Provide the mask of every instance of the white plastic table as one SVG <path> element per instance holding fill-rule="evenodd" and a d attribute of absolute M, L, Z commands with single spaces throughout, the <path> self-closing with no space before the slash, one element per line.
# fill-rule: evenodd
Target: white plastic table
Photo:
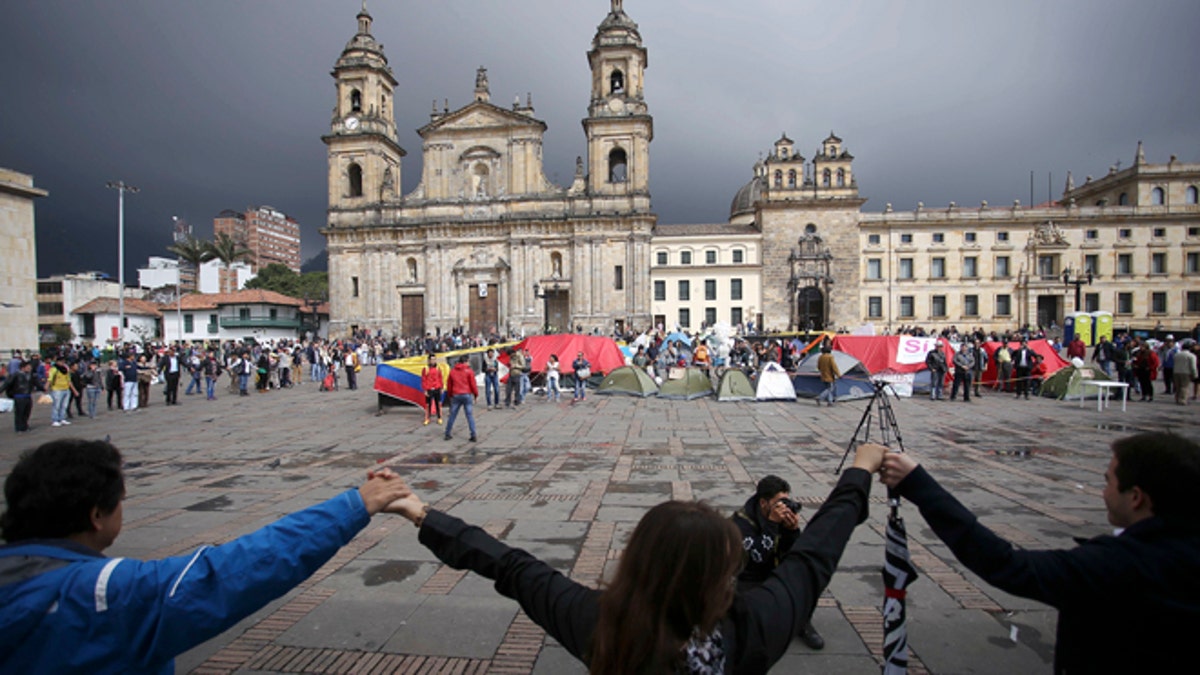
<path fill-rule="evenodd" d="M 1121 398 L 1122 404 L 1122 412 L 1126 412 L 1128 383 L 1114 381 L 1098 380 L 1080 380 L 1081 390 L 1080 407 L 1083 407 L 1083 403 L 1086 396 L 1086 387 L 1091 386 L 1097 388 L 1098 392 L 1097 406 L 1099 412 L 1107 407 L 1110 395 L 1110 390 L 1116 389 Z"/>

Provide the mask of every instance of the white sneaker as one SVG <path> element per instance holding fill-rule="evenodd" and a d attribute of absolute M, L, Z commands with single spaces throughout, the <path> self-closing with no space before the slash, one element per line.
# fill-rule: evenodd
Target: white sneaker
<path fill-rule="evenodd" d="M 62 423 L 58 422 L 53 422 L 51 426 L 54 427 L 61 427 L 62 425 Z"/>
<path fill-rule="evenodd" d="M 60 423 L 63 425 L 71 425 L 71 422 L 66 420 L 64 420 Z"/>

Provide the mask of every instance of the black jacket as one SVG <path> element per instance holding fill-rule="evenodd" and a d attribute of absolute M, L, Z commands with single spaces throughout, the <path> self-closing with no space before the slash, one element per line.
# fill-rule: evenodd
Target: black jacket
<path fill-rule="evenodd" d="M 763 674 L 782 657 L 801 626 L 809 620 L 818 598 L 828 584 L 854 528 L 867 517 L 870 474 L 860 469 L 847 469 L 792 548 L 763 584 L 736 594 L 733 604 L 720 623 L 726 657 L 726 673 Z M 579 660 L 585 663 L 598 613 L 600 591 L 575 582 L 524 551 L 507 546 L 480 529 L 439 511 L 430 510 L 420 530 L 419 540 L 441 560 L 455 569 L 469 569 L 495 582 L 496 591 L 517 601 L 526 614 Z"/>
<path fill-rule="evenodd" d="M 757 495 L 753 495 L 747 501 L 732 517 L 742 535 L 743 547 L 745 552 L 743 569 L 738 578 L 738 582 L 760 583 L 766 580 L 772 571 L 779 563 L 783 555 L 790 551 L 799 535 L 799 530 L 791 530 L 785 529 L 763 517 L 760 512 Z"/>
<path fill-rule="evenodd" d="M 901 495 L 918 506 L 928 524 L 961 562 L 987 582 L 1011 594 L 1044 602 L 1059 610 L 1054 672 L 1059 673 L 1175 673 L 1193 658 L 1191 641 L 1200 625 L 1200 532 L 1194 523 L 1181 527 L 1154 516 L 1133 525 L 1118 536 L 1098 536 L 1070 550 L 1030 551 L 1019 549 L 978 523 L 977 518 L 943 488 L 920 466 L 898 485 Z"/>

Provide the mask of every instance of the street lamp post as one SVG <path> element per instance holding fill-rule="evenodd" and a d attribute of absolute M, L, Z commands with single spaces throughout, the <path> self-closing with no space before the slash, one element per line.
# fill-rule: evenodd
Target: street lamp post
<path fill-rule="evenodd" d="M 123 181 L 109 181 L 105 187 L 118 190 L 119 196 L 118 227 L 118 273 L 119 289 L 118 298 L 119 310 L 118 341 L 117 346 L 118 352 L 123 345 L 125 324 L 124 305 L 124 204 L 124 196 L 126 192 L 133 194 L 139 193 L 139 188 L 127 184 Z"/>
<path fill-rule="evenodd" d="M 1081 302 L 1081 287 L 1084 285 L 1091 285 L 1093 281 L 1093 273 L 1090 268 L 1083 272 L 1074 270 L 1069 266 L 1063 271 L 1062 278 L 1065 286 L 1074 286 L 1075 290 L 1075 311 L 1079 313 Z"/>

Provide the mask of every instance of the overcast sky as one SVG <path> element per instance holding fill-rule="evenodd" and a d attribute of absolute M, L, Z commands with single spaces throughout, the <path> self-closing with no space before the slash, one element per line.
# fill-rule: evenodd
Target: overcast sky
<path fill-rule="evenodd" d="M 1047 200 L 1049 175 L 1057 198 L 1069 169 L 1078 181 L 1132 161 L 1138 139 L 1144 141 L 1149 162 L 1200 161 L 1200 89 L 1194 79 L 1200 60 L 1200 3 L 1193 0 L 935 0 L 904 2 L 880 0 L 626 0 L 624 9 L 638 24 L 650 56 L 645 95 L 655 122 L 650 174 L 654 209 L 663 223 L 722 222 L 757 158 L 785 131 L 807 158 L 832 129 L 847 143 L 867 212 L 943 204 L 1028 203 L 1032 170 L 1036 202 Z M 0 165 L 29 174 L 51 195 L 36 202 L 39 276 L 90 269 L 116 273 L 117 193 L 104 185 L 119 178 L 143 190 L 126 200 L 126 281 L 150 255 L 164 255 L 174 214 L 191 221 L 200 237 L 212 235 L 212 218 L 223 209 L 271 204 L 301 222 L 305 259 L 323 250 L 327 186 L 325 144 L 335 95 L 330 70 L 355 29 L 360 0 L 6 0 L 0 35 Z M 488 66 L 493 102 L 504 106 L 531 91 L 537 117 L 548 123 L 544 152 L 547 177 L 565 187 L 586 147 L 580 120 L 586 115 L 590 83 L 586 54 L 609 0 L 371 0 L 367 5 L 399 85 L 394 103 L 401 144 L 409 153 L 402 170 L 405 193 L 413 189 L 420 175 L 420 127 L 428 122 L 432 101 L 449 98 L 452 110 L 470 103 L 476 67 Z"/>

